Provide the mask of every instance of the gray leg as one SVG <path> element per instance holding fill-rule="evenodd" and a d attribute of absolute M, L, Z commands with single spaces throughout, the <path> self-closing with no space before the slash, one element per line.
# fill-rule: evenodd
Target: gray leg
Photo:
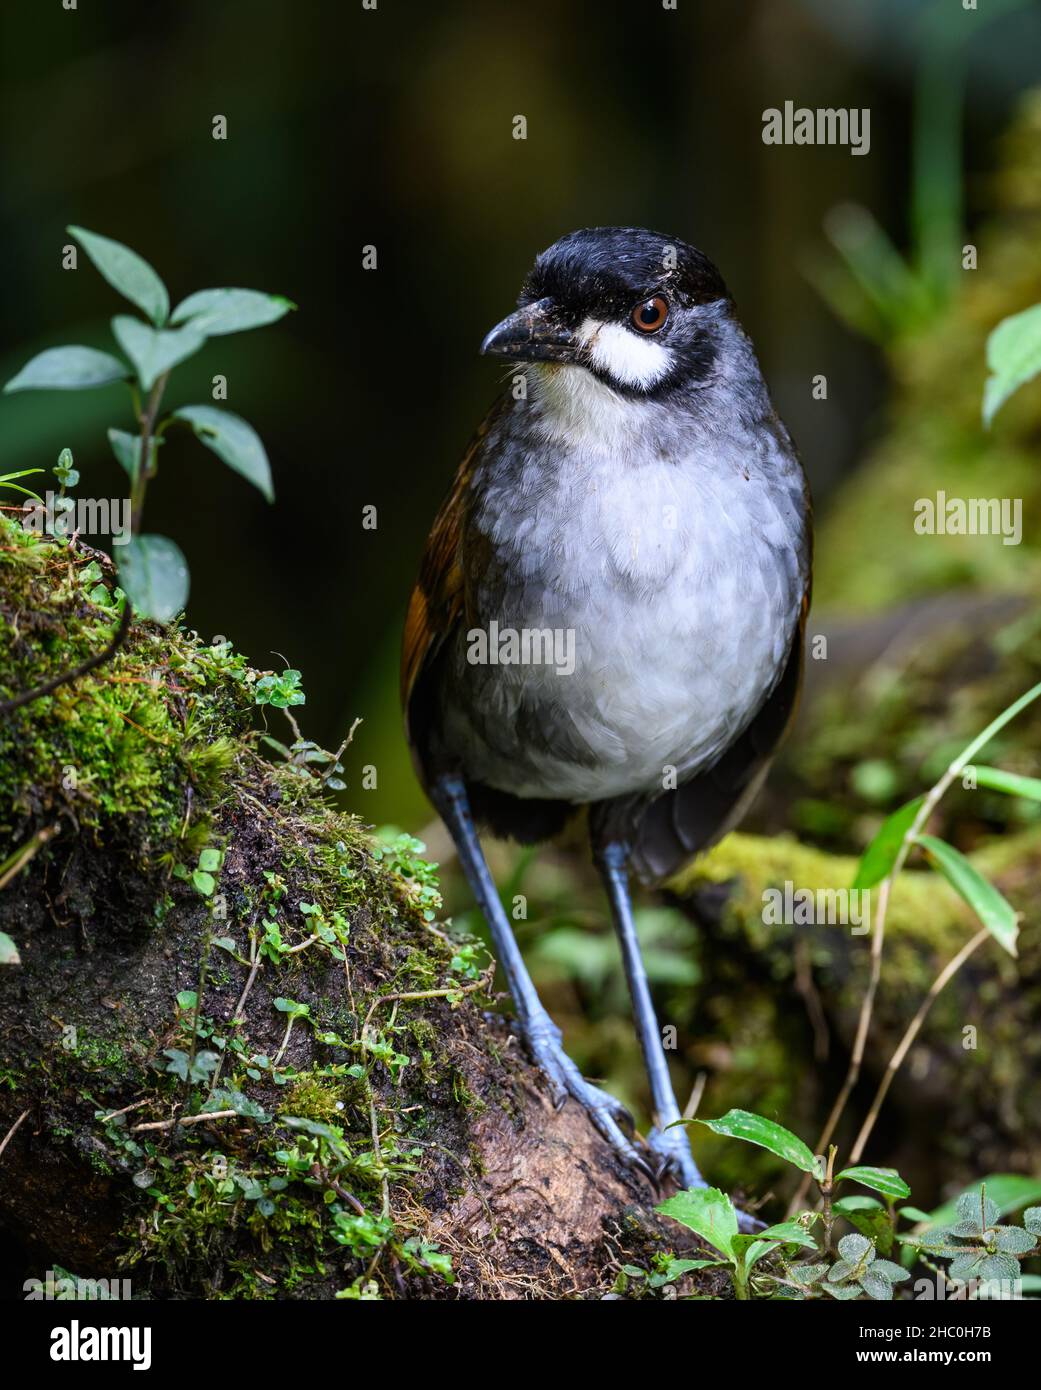
<path fill-rule="evenodd" d="M 684 1188 L 706 1186 L 693 1159 L 685 1126 L 665 1128 L 682 1118 L 674 1095 L 633 918 L 629 892 L 627 867 L 628 851 L 625 845 L 615 842 L 605 846 L 596 853 L 597 862 L 609 898 L 612 916 L 620 944 L 640 1043 L 651 1088 L 655 1125 L 647 1143 L 659 1158 L 659 1176 L 667 1169 Z"/>
<path fill-rule="evenodd" d="M 627 1165 L 652 1177 L 650 1169 L 623 1129 L 632 1134 L 633 1120 L 622 1104 L 586 1081 L 561 1046 L 562 1035 L 539 1000 L 481 850 L 463 782 L 457 775 L 440 778 L 432 790 L 432 798 L 455 842 L 466 877 L 489 926 L 496 958 L 503 970 L 516 1010 L 521 1033 L 535 1061 L 547 1077 L 554 1102 L 559 1109 L 570 1095 L 582 1105 L 597 1128 Z"/>

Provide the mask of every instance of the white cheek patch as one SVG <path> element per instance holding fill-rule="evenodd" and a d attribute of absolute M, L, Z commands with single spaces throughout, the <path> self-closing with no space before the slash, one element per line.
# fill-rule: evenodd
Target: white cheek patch
<path fill-rule="evenodd" d="M 593 365 L 618 382 L 628 386 L 647 389 L 668 373 L 672 358 L 671 353 L 659 343 L 650 338 L 639 337 L 621 324 L 602 322 L 587 318 L 581 325 L 579 332 Z"/>

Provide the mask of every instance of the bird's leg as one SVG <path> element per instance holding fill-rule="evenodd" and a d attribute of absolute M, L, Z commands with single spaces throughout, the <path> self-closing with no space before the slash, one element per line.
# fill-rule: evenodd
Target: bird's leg
<path fill-rule="evenodd" d="M 472 816 L 464 783 L 458 776 L 444 776 L 435 783 L 431 796 L 455 842 L 466 877 L 490 929 L 494 952 L 502 969 L 516 1009 L 521 1033 L 535 1061 L 547 1077 L 554 1103 L 559 1109 L 571 1094 L 585 1109 L 593 1122 L 627 1165 L 652 1177 L 650 1169 L 629 1137 L 634 1128 L 631 1116 L 622 1104 L 585 1080 L 562 1048 L 562 1035 L 539 1000 L 483 854 Z"/>
<path fill-rule="evenodd" d="M 612 916 L 620 944 L 639 1037 L 651 1088 L 656 1124 L 648 1138 L 648 1144 L 659 1160 L 658 1179 L 667 1169 L 684 1188 L 707 1186 L 695 1163 L 684 1126 L 667 1127 L 682 1118 L 675 1099 L 633 918 L 627 872 L 628 849 L 623 843 L 611 842 L 596 850 L 595 857 L 608 894 Z M 747 1234 L 763 1229 L 763 1222 L 739 1209 L 737 1214 L 739 1229 Z"/>
<path fill-rule="evenodd" d="M 665 1128 L 682 1118 L 673 1093 L 668 1067 L 633 918 L 626 866 L 629 852 L 624 844 L 612 842 L 597 850 L 596 859 L 609 899 L 613 921 L 620 944 L 640 1043 L 651 1088 L 655 1125 L 647 1142 L 660 1161 L 659 1176 L 667 1169 L 684 1188 L 706 1186 L 693 1159 L 685 1127 Z"/>

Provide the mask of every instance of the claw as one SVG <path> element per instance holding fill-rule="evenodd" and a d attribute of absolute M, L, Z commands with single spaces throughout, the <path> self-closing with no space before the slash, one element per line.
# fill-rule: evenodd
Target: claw
<path fill-rule="evenodd" d="M 522 1026 L 522 1033 L 534 1060 L 546 1078 L 554 1108 L 559 1111 L 570 1095 L 584 1108 L 595 1127 L 627 1166 L 654 1181 L 652 1168 L 639 1152 L 632 1140 L 635 1130 L 634 1120 L 625 1106 L 586 1080 L 562 1048 L 560 1031 L 547 1020 L 545 1024 L 541 1020 L 534 1026 Z"/>

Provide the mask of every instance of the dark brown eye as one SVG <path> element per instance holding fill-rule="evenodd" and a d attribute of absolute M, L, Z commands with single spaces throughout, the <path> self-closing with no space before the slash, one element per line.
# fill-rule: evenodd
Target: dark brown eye
<path fill-rule="evenodd" d="M 636 306 L 631 313 L 631 320 L 634 326 L 642 332 L 648 334 L 656 332 L 662 328 L 668 319 L 669 307 L 668 301 L 661 295 L 652 298 Z"/>

